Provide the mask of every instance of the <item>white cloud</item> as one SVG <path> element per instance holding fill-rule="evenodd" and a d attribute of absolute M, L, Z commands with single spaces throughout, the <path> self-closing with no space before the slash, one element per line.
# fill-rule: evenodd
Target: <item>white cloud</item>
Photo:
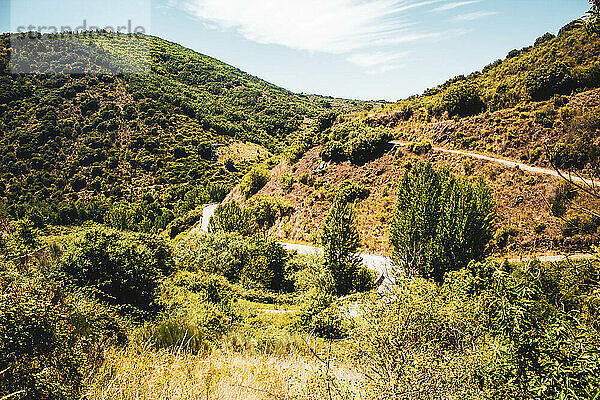
<path fill-rule="evenodd" d="M 441 12 L 451 10 L 456 8 L 473 4 L 479 3 L 481 0 L 469 0 L 471 1 L 454 2 L 448 3 L 438 7 L 431 10 L 431 12 Z"/>
<path fill-rule="evenodd" d="M 449 0 L 167 0 L 169 6 L 181 9 L 205 24 L 210 29 L 235 32 L 248 40 L 263 44 L 284 46 L 292 49 L 341 55 L 348 61 L 364 69 L 366 73 L 375 74 L 387 72 L 402 67 L 401 60 L 407 54 L 402 45 L 420 40 L 437 39 L 461 33 L 449 30 L 423 30 L 420 19 L 429 11 L 444 11 L 479 2 L 482 0 L 469 0 L 449 2 Z M 474 13 L 456 17 L 456 22 L 476 19 L 490 14 Z"/>
<path fill-rule="evenodd" d="M 366 69 L 366 72 L 372 74 L 379 74 L 400 68 L 403 65 L 398 62 L 410 53 L 406 52 L 395 53 L 391 52 L 374 52 L 372 53 L 359 53 L 351 54 L 347 59 L 347 61 Z"/>
<path fill-rule="evenodd" d="M 453 18 L 454 23 L 455 22 L 467 22 L 476 20 L 482 18 L 498 14 L 498 12 L 486 11 L 478 11 L 476 12 L 475 12 L 459 15 Z"/>
<path fill-rule="evenodd" d="M 415 24 L 407 18 L 407 11 L 443 2 L 443 0 L 263 0 L 174 0 L 175 5 L 183 9 L 200 20 L 222 29 L 235 31 L 247 39 L 260 43 L 280 45 L 295 49 L 338 54 L 342 54 L 370 47 L 375 43 L 382 45 L 418 40 L 428 35 L 413 31 Z"/>

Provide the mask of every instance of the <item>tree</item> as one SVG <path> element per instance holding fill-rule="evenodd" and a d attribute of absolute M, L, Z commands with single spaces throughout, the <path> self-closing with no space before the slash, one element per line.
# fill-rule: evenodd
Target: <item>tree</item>
<path fill-rule="evenodd" d="M 214 213 L 209 222 L 209 232 L 216 232 L 220 231 L 227 232 L 237 232 L 243 235 L 251 234 L 253 230 L 250 224 L 250 219 L 246 210 L 242 209 L 236 201 L 232 201 L 232 202 L 221 204 L 216 208 Z"/>
<path fill-rule="evenodd" d="M 361 265 L 359 256 L 357 253 L 360 239 L 355 222 L 355 213 L 353 204 L 341 201 L 334 201 L 330 212 L 325 221 L 321 235 L 321 242 L 324 252 L 324 261 L 325 265 L 331 272 L 335 281 L 336 290 L 338 295 L 345 295 L 353 291 L 357 291 L 362 290 L 369 286 L 369 279 L 368 274 Z"/>
<path fill-rule="evenodd" d="M 443 281 L 445 272 L 464 268 L 472 260 L 480 260 L 484 254 L 487 246 L 493 236 L 493 224 L 495 206 L 491 191 L 481 179 L 474 186 L 463 178 L 458 178 L 446 168 L 436 169 L 429 163 L 420 163 L 404 174 L 400 184 L 396 213 L 390 227 L 390 239 L 394 249 L 393 257 L 396 264 L 408 274 L 417 273 L 426 278 L 431 278 L 438 282 Z"/>
<path fill-rule="evenodd" d="M 591 8 L 585 20 L 585 26 L 588 33 L 593 34 L 600 34 L 600 0 L 590 0 Z"/>

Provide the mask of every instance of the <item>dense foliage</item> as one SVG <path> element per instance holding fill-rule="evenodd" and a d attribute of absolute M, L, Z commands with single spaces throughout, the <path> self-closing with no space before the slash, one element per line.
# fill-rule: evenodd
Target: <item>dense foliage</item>
<path fill-rule="evenodd" d="M 600 395 L 600 360 L 598 336 L 598 264 L 574 265 L 570 263 L 542 265 L 538 262 L 515 266 L 491 261 L 474 263 L 467 269 L 447 274 L 443 285 L 420 279 L 399 281 L 393 301 L 386 303 L 377 300 L 366 302 L 355 334 L 358 340 L 353 348 L 358 363 L 373 383 L 373 398 L 409 398 L 522 399 L 533 398 L 556 399 L 590 399 Z"/>
<path fill-rule="evenodd" d="M 138 38 L 140 50 L 124 53 L 118 36 L 104 33 L 81 40 L 71 36 L 67 45 L 94 74 L 35 74 L 9 75 L 11 37 L 5 34 L 0 37 L 0 212 L 14 218 L 43 219 L 46 223 L 69 224 L 87 220 L 102 221 L 104 209 L 128 197 L 127 202 L 135 202 L 141 193 L 171 187 L 180 192 L 212 182 L 231 187 L 239 178 L 239 172 L 226 169 L 217 159 L 219 146 L 235 141 L 249 141 L 279 151 L 289 143 L 306 118 L 313 118 L 326 108 L 314 97 L 295 95 L 211 58 L 157 38 L 149 37 Z M 147 74 L 104 74 L 102 68 L 114 61 L 134 65 L 147 48 L 150 58 L 150 69 Z M 21 48 L 33 60 L 43 60 L 46 55 L 35 40 Z M 157 229 L 163 228 L 176 217 L 167 212 L 159 221 L 148 222 Z M 175 205 L 167 201 L 158 205 L 172 212 Z M 133 222 L 134 230 L 146 230 L 147 224 Z M 45 37 L 45 42 L 52 42 L 52 37 Z"/>
<path fill-rule="evenodd" d="M 394 248 L 394 259 L 399 268 L 409 274 L 417 273 L 424 277 L 441 281 L 447 271 L 463 268 L 472 260 L 480 260 L 485 253 L 486 247 L 493 236 L 493 226 L 495 211 L 495 205 L 491 191 L 481 179 L 474 185 L 465 180 L 454 175 L 446 168 L 436 169 L 429 163 L 420 163 L 405 173 L 399 185 L 396 212 L 390 227 L 390 240 Z"/>
<path fill-rule="evenodd" d="M 324 161 L 330 161 L 339 162 L 347 160 L 355 164 L 362 164 L 379 156 L 389 147 L 390 134 L 387 130 L 380 128 L 374 128 L 365 124 L 362 120 L 334 125 L 330 132 L 321 152 L 321 156 Z"/>
<path fill-rule="evenodd" d="M 72 238 L 64 251 L 64 255 L 59 265 L 59 271 L 67 276 L 78 286 L 89 288 L 98 299 L 120 307 L 123 312 L 138 314 L 155 311 L 157 306 L 154 301 L 159 286 L 162 280 L 171 273 L 172 265 L 171 254 L 167 244 L 160 238 L 143 234 L 128 234 L 101 228 L 94 228 L 83 232 Z"/>
<path fill-rule="evenodd" d="M 324 222 L 320 238 L 324 254 L 324 266 L 331 272 L 337 295 L 345 295 L 353 292 L 362 291 L 370 288 L 373 279 L 369 271 L 361 265 L 360 257 L 357 251 L 360 242 L 355 220 L 355 214 L 353 203 L 346 202 L 343 194 L 333 204 L 329 213 Z"/>

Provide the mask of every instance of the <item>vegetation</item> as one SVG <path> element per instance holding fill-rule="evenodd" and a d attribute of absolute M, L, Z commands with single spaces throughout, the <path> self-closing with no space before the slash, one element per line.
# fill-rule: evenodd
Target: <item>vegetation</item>
<path fill-rule="evenodd" d="M 505 203 L 496 208 L 493 190 L 477 175 L 475 161 L 459 159 L 454 168 L 465 177 L 418 159 L 436 159 L 432 142 L 418 134 L 424 122 L 454 118 L 434 124 L 435 143 L 454 140 L 465 148 L 478 139 L 462 133 L 460 123 L 474 115 L 520 104 L 518 118 L 529 122 L 527 133 L 540 138 L 549 130 L 561 129 L 564 140 L 550 141 L 546 148 L 551 165 L 597 181 L 600 162 L 597 143 L 600 130 L 597 109 L 575 109 L 573 98 L 565 95 L 599 85 L 597 1 L 583 23 L 570 24 L 557 35 L 543 34 L 532 47 L 511 51 L 507 58 L 467 77 L 458 77 L 421 95 L 390 106 L 380 116 L 372 112 L 384 106 L 290 93 L 215 60 L 153 37 L 138 38 L 150 46 L 149 74 L 110 74 L 114 68 L 132 68 L 138 61 L 120 46 L 119 36 L 103 32 L 81 43 L 72 36 L 57 44 L 78 52 L 89 46 L 81 64 L 90 74 L 45 74 L 41 70 L 53 66 L 56 48 L 51 46 L 31 74 L 8 75 L 8 55 L 12 51 L 8 34 L 0 37 L 0 399 L 198 398 L 392 399 L 583 399 L 600 397 L 600 269 L 597 254 L 583 261 L 566 260 L 558 263 L 518 262 L 484 257 L 508 255 L 523 237 L 521 226 L 497 223 L 496 213 L 507 212 Z M 549 187 L 549 210 L 564 222 L 559 226 L 536 215 L 531 225 L 537 241 L 558 230 L 562 241 L 575 240 L 582 232 L 597 246 L 600 196 L 596 183 L 574 178 Z M 394 276 L 378 277 L 361 264 L 361 240 L 355 209 L 372 213 L 366 223 L 380 221 L 373 229 L 390 230 Z M 294 208 L 311 204 L 310 223 L 302 227 L 318 239 L 324 254 L 303 255 L 287 250 L 273 234 L 283 225 L 302 225 Z M 380 157 L 390 148 L 391 127 L 405 124 L 406 157 Z M 548 183 L 513 170 L 501 184 L 524 185 L 525 191 Z M 203 205 L 219 203 L 205 233 L 191 228 L 201 222 Z M 539 160 L 544 149 L 540 144 L 522 153 L 522 160 Z M 249 157 L 233 157 L 229 149 L 253 147 Z M 509 127 L 501 132 L 503 146 L 517 140 Z M 490 168 L 482 170 L 490 183 L 501 175 Z M 523 195 L 511 202 L 510 212 L 519 213 Z M 320 148 L 322 163 L 310 149 Z"/>
<path fill-rule="evenodd" d="M 396 265 L 407 274 L 412 275 L 417 274 L 426 278 L 431 278 L 438 282 L 442 281 L 446 272 L 466 267 L 471 260 L 479 260 L 484 256 L 486 248 L 493 236 L 494 201 L 490 190 L 481 179 L 475 186 L 455 176 L 447 168 L 436 170 L 428 163 L 419 163 L 404 175 L 399 186 L 396 213 L 390 227 L 390 239 L 393 246 Z"/>
<path fill-rule="evenodd" d="M 542 265 L 538 262 L 516 265 L 488 261 L 481 263 L 472 263 L 469 268 L 447 274 L 443 286 L 421 279 L 399 281 L 393 302 L 383 303 L 375 299 L 365 303 L 356 334 L 355 358 L 373 385 L 372 398 L 410 397 L 515 399 L 520 398 L 593 398 L 599 394 L 600 361 L 598 357 L 597 308 L 588 306 L 599 299 L 584 282 L 598 274 L 597 265 L 577 268 L 567 264 Z"/>
<path fill-rule="evenodd" d="M 362 291 L 370 287 L 372 279 L 368 270 L 360 265 L 360 257 L 357 253 L 359 238 L 355 223 L 355 213 L 352 203 L 348 203 L 347 195 L 341 194 L 334 202 L 324 224 L 320 239 L 324 254 L 324 265 L 331 272 L 334 282 L 337 295 L 345 295 L 353 292 Z"/>
<path fill-rule="evenodd" d="M 263 145 L 272 151 L 280 151 L 292 140 L 306 118 L 315 118 L 326 109 L 318 98 L 293 94 L 216 60 L 154 37 L 142 37 L 129 41 L 131 46 L 140 46 L 124 53 L 120 35 L 101 33 L 95 35 L 60 37 L 44 36 L 48 54 L 35 47 L 36 41 L 24 41 L 21 51 L 24 57 L 35 50 L 36 59 L 53 58 L 52 43 L 63 42 L 80 56 L 88 74 L 43 74 L 9 75 L 10 35 L 0 35 L 0 184 L 1 214 L 15 219 L 29 218 L 37 224 L 78 224 L 85 221 L 102 222 L 107 209 L 112 209 L 108 222 L 114 228 L 156 233 L 186 212 L 177 212 L 177 203 L 190 191 L 219 184 L 229 190 L 248 166 L 223 168 L 217 158 L 219 147 L 234 142 L 246 141 Z M 137 66 L 136 54 L 149 54 L 149 74 L 106 74 L 105 66 L 118 62 L 124 69 Z M 221 201 L 208 190 L 210 201 Z"/>
<path fill-rule="evenodd" d="M 463 117 L 478 114 L 486 110 L 493 111 L 514 107 L 521 102 L 532 100 L 536 101 L 549 99 L 556 94 L 569 94 L 573 91 L 580 91 L 599 87 L 597 60 L 600 53 L 600 44 L 597 39 L 598 6 L 595 2 L 585 25 L 575 21 L 562 28 L 557 36 L 546 34 L 537 39 L 534 45 L 510 52 L 504 60 L 498 60 L 478 71 L 467 76 L 461 75 L 451 79 L 439 86 L 425 91 L 422 96 L 414 96 L 387 107 L 390 112 L 379 120 L 384 125 L 395 125 L 411 119 L 421 122 L 428 121 L 433 117 L 442 118 Z"/>
<path fill-rule="evenodd" d="M 324 161 L 329 161 L 340 162 L 345 160 L 349 160 L 355 164 L 362 164 L 373 159 L 381 155 L 388 146 L 388 143 L 391 137 L 388 131 L 384 129 L 370 127 L 360 120 L 336 125 L 332 129 L 327 141 L 324 146 L 321 152 L 321 156 Z"/>

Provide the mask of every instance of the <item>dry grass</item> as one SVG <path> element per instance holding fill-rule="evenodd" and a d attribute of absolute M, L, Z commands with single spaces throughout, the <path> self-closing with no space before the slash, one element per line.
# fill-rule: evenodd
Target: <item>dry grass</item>
<path fill-rule="evenodd" d="M 179 352 L 139 350 L 131 347 L 127 349 L 115 349 L 108 351 L 106 361 L 103 367 L 95 373 L 88 390 L 83 398 L 96 400 L 105 399 L 159 399 L 163 400 L 178 399 L 304 399 L 327 398 L 326 380 L 321 375 L 319 367 L 313 360 L 295 355 L 280 357 L 265 355 L 238 353 L 214 352 L 208 355 L 196 355 Z"/>

